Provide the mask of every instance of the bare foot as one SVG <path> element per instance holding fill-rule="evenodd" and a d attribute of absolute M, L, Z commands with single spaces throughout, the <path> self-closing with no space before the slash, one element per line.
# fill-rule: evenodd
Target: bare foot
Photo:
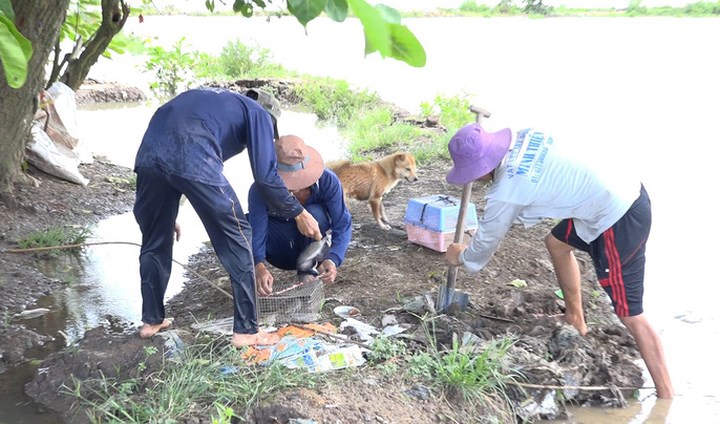
<path fill-rule="evenodd" d="M 165 318 L 162 323 L 158 324 L 153 324 L 143 323 L 143 324 L 139 331 L 139 336 L 144 339 L 150 338 L 158 332 L 171 326 L 172 323 L 173 322 Z"/>
<path fill-rule="evenodd" d="M 232 337 L 231 342 L 235 347 L 240 348 L 248 346 L 261 345 L 270 345 L 275 344 L 279 342 L 280 338 L 277 334 L 273 334 L 261 331 L 257 333 L 253 334 L 247 334 L 233 333 Z"/>

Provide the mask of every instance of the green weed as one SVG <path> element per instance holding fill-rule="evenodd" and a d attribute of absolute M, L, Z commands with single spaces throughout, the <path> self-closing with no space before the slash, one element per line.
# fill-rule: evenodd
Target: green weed
<path fill-rule="evenodd" d="M 358 113 L 376 107 L 381 101 L 378 95 L 367 90 L 353 90 L 346 81 L 324 78 L 309 78 L 294 86 L 293 92 L 300 100 L 301 105 L 317 115 L 320 120 L 335 124 L 340 127 L 347 126 L 351 119 L 355 119 Z"/>
<path fill-rule="evenodd" d="M 67 393 L 79 399 L 89 411 L 95 422 L 145 423 L 150 422 L 182 422 L 186 412 L 191 410 L 195 415 L 201 407 L 208 417 L 217 414 L 221 416 L 214 422 L 223 423 L 229 422 L 234 417 L 242 417 L 268 395 L 290 387 L 310 387 L 317 381 L 314 375 L 287 369 L 278 364 L 265 367 L 246 366 L 240 351 L 233 347 L 212 339 L 206 343 L 196 343 L 188 346 L 176 360 L 165 362 L 160 369 L 148 375 L 140 386 L 135 379 L 120 381 L 104 378 L 84 381 L 82 390 L 77 382 L 74 389 L 66 388 Z"/>
<path fill-rule="evenodd" d="M 83 244 L 92 233 L 87 227 L 72 227 L 51 228 L 37 231 L 18 241 L 18 245 L 21 249 L 38 248 Z"/>
<path fill-rule="evenodd" d="M 150 83 L 150 87 L 158 98 L 174 97 L 179 92 L 188 88 L 195 80 L 195 76 L 192 70 L 198 61 L 198 53 L 193 51 L 187 51 L 184 45 L 185 37 L 182 37 L 175 43 L 171 49 L 167 50 L 159 46 L 153 46 L 148 49 L 148 59 L 146 63 L 146 70 L 155 73 L 156 80 Z"/>
<path fill-rule="evenodd" d="M 489 408 L 498 408 L 498 415 L 514 416 L 505 393 L 506 385 L 516 379 L 516 374 L 506 363 L 505 358 L 508 351 L 514 342 L 508 338 L 479 343 L 461 343 L 456 334 L 453 334 L 452 345 L 447 348 L 442 348 L 436 343 L 431 330 L 426 326 L 430 348 L 411 357 L 409 371 L 412 376 L 422 379 L 427 384 L 443 393 L 448 398 L 459 396 L 467 402 Z"/>

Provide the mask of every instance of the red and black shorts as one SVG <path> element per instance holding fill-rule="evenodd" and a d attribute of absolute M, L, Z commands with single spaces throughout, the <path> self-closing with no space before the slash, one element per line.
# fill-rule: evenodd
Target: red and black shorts
<path fill-rule="evenodd" d="M 644 312 L 642 303 L 644 283 L 645 249 L 652 221 L 651 202 L 645 189 L 642 186 L 640 196 L 622 218 L 589 245 L 577 236 L 572 219 L 565 219 L 552 229 L 552 235 L 559 240 L 587 253 L 592 257 L 599 283 L 610 297 L 616 313 L 620 317 L 636 316 Z"/>

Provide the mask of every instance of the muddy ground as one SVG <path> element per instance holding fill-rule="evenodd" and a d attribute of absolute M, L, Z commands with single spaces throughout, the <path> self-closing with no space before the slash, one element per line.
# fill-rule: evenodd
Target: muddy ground
<path fill-rule="evenodd" d="M 528 421 L 564 417 L 567 413 L 561 398 L 576 404 L 622 407 L 633 390 L 617 389 L 643 386 L 642 372 L 636 364 L 638 355 L 635 344 L 613 313 L 606 297 L 600 292 L 588 257 L 578 254 L 584 279 L 584 304 L 591 332 L 584 338 L 552 316 L 562 312 L 563 303 L 556 295 L 557 284 L 542 240 L 550 227 L 550 222 L 528 229 L 513 227 L 487 267 L 478 274 L 458 273 L 457 288 L 469 292 L 470 304 L 467 310 L 440 316 L 435 321 L 435 337 L 443 345 L 450 343 L 453 334 L 473 333 L 484 341 L 507 337 L 517 340 L 510 353 L 510 362 L 524 377 L 520 382 L 537 386 L 509 386 L 507 393 L 514 400 L 520 416 Z M 403 221 L 408 200 L 432 194 L 460 196 L 462 188 L 446 184 L 444 177 L 451 164 L 442 161 L 421 166 L 417 183 L 401 183 L 383 199 L 394 229 L 382 231 L 371 218 L 368 204 L 354 201 L 349 205 L 353 220 L 353 239 L 344 264 L 339 269 L 337 282 L 324 290 L 325 301 L 318 322 L 331 322 L 339 327 L 341 319 L 333 314 L 333 307 L 346 304 L 358 308 L 362 321 L 382 328 L 382 318 L 390 314 L 409 327 L 403 341 L 419 349 L 426 343 L 419 316 L 434 317 L 431 303 L 423 305 L 423 294 L 434 301 L 439 285 L 446 281 L 448 267 L 442 253 L 408 242 Z M 33 265 L 37 254 L 8 252 L 20 239 L 34 231 L 66 225 L 86 225 L 131 210 L 134 197 L 131 171 L 97 159 L 92 165 L 81 165 L 80 170 L 92 182 L 86 187 L 61 181 L 31 167 L 28 172 L 39 181 L 39 186 L 17 186 L 13 197 L 0 198 L 0 284 L 3 294 L 0 298 L 0 383 L 6 367 L 31 359 L 27 355 L 32 348 L 48 342 L 49 336 L 33 333 L 16 316 L 41 296 L 64 284 L 44 277 Z M 249 423 L 286 423 L 293 419 L 307 419 L 319 423 L 354 423 L 371 422 L 398 423 L 482 422 L 488 412 L 466 407 L 457 399 L 445 398 L 416 382 L 387 376 L 372 367 L 356 368 L 352 378 L 311 389 L 292 390 L 264 400 L 247 415 Z M 68 422 L 81 422 L 82 415 L 67 407 L 75 401 L 58 392 L 58 386 L 71 383 L 71 375 L 81 379 L 105 374 L 127 376 L 145 356 L 143 347 L 154 343 L 162 352 L 163 338 L 144 341 L 128 326 L 125 332 L 100 327 L 89 331 L 74 349 L 50 355 L 39 367 L 44 370 L 26 385 L 26 392 L 45 408 L 58 412 Z M 189 261 L 186 288 L 168 303 L 168 314 L 175 318 L 174 326 L 190 339 L 198 332 L 191 327 L 198 317 L 226 318 L 232 316 L 231 301 L 208 280 L 229 292 L 229 282 L 211 249 L 203 249 Z M 180 422 L 208 422 L 208 410 L 178 418 Z M 565 390 L 560 397 L 552 386 L 601 386 L 605 390 Z M 483 187 L 474 187 L 472 200 L 481 215 Z M 147 361 L 150 370 L 161 361 L 159 357 Z M 510 282 L 523 279 L 527 286 L 518 287 Z M 547 398 L 554 400 L 543 407 L 539 405 Z"/>

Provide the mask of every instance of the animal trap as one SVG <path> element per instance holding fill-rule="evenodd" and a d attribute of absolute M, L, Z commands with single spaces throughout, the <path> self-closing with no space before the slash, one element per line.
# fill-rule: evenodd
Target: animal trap
<path fill-rule="evenodd" d="M 324 286 L 322 281 L 318 279 L 302 284 L 296 282 L 288 283 L 280 283 L 277 279 L 273 287 L 273 294 L 266 297 L 257 297 L 258 322 L 262 325 L 274 325 L 282 323 L 307 323 L 317 321 L 320 317 L 320 310 L 324 301 Z"/>

